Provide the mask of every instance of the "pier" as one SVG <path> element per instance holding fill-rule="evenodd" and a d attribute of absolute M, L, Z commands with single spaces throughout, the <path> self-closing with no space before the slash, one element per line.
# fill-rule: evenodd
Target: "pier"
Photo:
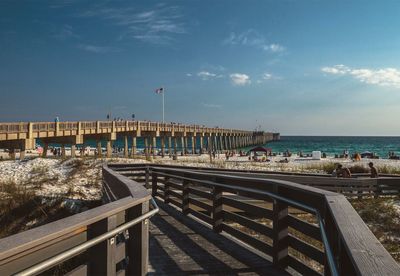
<path fill-rule="evenodd" d="M 163 156 L 168 149 L 168 153 L 176 156 L 179 149 L 184 153 L 206 152 L 230 150 L 248 146 L 265 144 L 267 142 L 281 139 L 279 133 L 259 131 L 252 131 L 201 126 L 170 123 L 135 121 L 81 121 L 77 122 L 32 122 L 10 123 L 0 123 L 0 148 L 9 150 L 11 158 L 15 158 L 18 151 L 21 160 L 25 158 L 26 150 L 35 149 L 36 139 L 40 139 L 43 144 L 43 157 L 46 157 L 49 144 L 60 144 L 62 155 L 66 155 L 65 147 L 68 146 L 72 149 L 70 154 L 73 158 L 76 154 L 77 145 L 82 145 L 88 140 L 95 140 L 97 145 L 97 156 L 102 157 L 102 141 L 106 141 L 106 157 L 112 157 L 112 143 L 119 137 L 123 138 L 124 144 L 124 157 L 134 157 L 137 153 L 137 139 L 143 139 L 146 155 L 155 154 L 157 138 L 161 140 L 161 151 Z"/>

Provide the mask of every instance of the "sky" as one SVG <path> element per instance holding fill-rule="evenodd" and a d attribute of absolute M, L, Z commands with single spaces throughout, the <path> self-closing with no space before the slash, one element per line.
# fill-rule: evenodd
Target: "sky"
<path fill-rule="evenodd" d="M 236 0 L 144 1 L 95 1 L 75 0 L 53 1 L 15 1 L 1 0 L 0 5 L 0 121 L 53 121 L 57 115 L 61 121 L 86 120 L 105 120 L 108 113 L 114 118 L 130 118 L 134 113 L 137 120 L 162 121 L 162 95 L 154 93 L 157 88 L 164 87 L 166 121 L 252 130 L 256 128 L 288 135 L 345 135 L 400 136 L 400 1 L 339 0 L 335 1 L 311 0 Z"/>

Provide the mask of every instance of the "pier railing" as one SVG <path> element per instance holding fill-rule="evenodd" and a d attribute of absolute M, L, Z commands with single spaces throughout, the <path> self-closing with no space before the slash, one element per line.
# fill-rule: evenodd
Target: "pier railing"
<path fill-rule="evenodd" d="M 306 275 L 399 275 L 400 268 L 395 261 L 376 238 L 343 195 L 308 186 L 286 181 L 263 178 L 236 176 L 226 172 L 214 172 L 156 165 L 128 165 L 109 165 L 115 170 L 143 181 L 152 187 L 152 195 L 180 209 L 184 215 L 190 215 L 210 225 L 215 232 L 228 234 L 271 258 L 275 265 L 290 272 L 294 271 Z"/>
<path fill-rule="evenodd" d="M 85 130 L 102 128 L 106 128 L 110 129 L 114 127 L 117 128 L 122 128 L 126 131 L 125 127 L 131 128 L 135 130 L 139 129 L 143 131 L 156 131 L 160 129 L 164 131 L 193 132 L 193 133 L 198 132 L 228 133 L 243 134 L 253 134 L 252 131 L 222 128 L 211 128 L 203 126 L 193 125 L 188 125 L 173 123 L 163 123 L 143 121 L 84 121 L 80 122 L 34 122 L 4 123 L 0 123 L 0 134 L 7 134 L 28 133 L 31 127 L 33 132 L 48 131 L 59 131 L 78 130 L 80 129 Z"/>
<path fill-rule="evenodd" d="M 0 275 L 34 275 L 44 272 L 52 275 L 58 270 L 58 274 L 79 275 L 121 275 L 125 274 L 146 275 L 148 263 L 148 218 L 156 213 L 158 209 L 149 192 L 140 184 L 111 170 L 106 165 L 103 169 L 103 176 L 105 200 L 106 204 L 90 210 L 35 228 L 0 240 Z M 154 205 L 151 211 L 148 205 Z"/>

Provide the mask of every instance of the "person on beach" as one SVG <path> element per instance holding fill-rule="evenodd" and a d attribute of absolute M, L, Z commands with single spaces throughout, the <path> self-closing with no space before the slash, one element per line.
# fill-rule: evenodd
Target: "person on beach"
<path fill-rule="evenodd" d="M 379 177 L 377 169 L 374 167 L 373 162 L 369 162 L 369 165 L 368 163 L 370 170 L 370 177 L 373 178 L 377 178 Z"/>
<path fill-rule="evenodd" d="M 336 176 L 338 177 L 347 178 L 351 178 L 352 176 L 350 170 L 347 168 L 342 168 L 344 167 L 340 164 L 338 164 L 337 167 L 336 172 Z"/>

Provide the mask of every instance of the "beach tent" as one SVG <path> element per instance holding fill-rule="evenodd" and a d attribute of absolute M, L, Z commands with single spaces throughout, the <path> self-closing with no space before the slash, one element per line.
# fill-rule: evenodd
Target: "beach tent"
<path fill-rule="evenodd" d="M 272 149 L 271 148 L 267 148 L 259 146 L 254 148 L 253 148 L 248 151 L 251 152 L 264 152 L 268 154 L 272 152 Z"/>

